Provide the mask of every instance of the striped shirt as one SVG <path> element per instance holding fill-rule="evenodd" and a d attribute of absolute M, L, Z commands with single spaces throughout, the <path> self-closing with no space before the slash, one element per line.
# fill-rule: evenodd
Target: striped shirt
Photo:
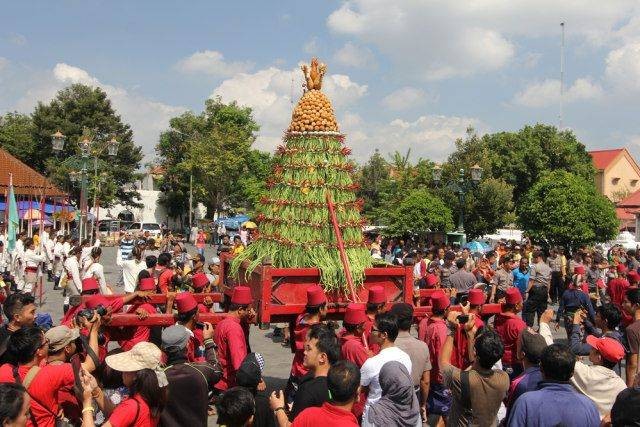
<path fill-rule="evenodd" d="M 123 260 L 127 260 L 129 259 L 135 243 L 133 239 L 129 240 L 122 239 L 120 243 L 120 251 L 121 259 Z"/>

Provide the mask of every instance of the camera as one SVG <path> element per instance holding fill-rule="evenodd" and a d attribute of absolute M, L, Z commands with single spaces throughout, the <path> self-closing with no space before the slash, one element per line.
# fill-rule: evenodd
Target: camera
<path fill-rule="evenodd" d="M 90 321 L 94 317 L 94 313 L 96 313 L 102 317 L 103 316 L 107 314 L 107 310 L 103 305 L 99 305 L 94 309 L 87 308 L 80 310 L 77 314 L 77 318 L 82 317 Z"/>
<path fill-rule="evenodd" d="M 469 320 L 469 316 L 467 315 L 462 314 L 458 316 L 457 319 L 460 324 L 466 324 Z"/>

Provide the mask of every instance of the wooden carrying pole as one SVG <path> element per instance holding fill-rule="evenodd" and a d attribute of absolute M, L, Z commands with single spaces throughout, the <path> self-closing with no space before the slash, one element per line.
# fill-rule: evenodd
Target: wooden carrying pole
<path fill-rule="evenodd" d="M 348 259 L 346 254 L 342 237 L 330 192 L 326 190 L 326 199 L 331 221 L 334 231 L 342 264 L 344 269 L 348 287 L 351 294 L 352 302 L 357 302 L 358 298 L 354 286 L 352 278 Z"/>

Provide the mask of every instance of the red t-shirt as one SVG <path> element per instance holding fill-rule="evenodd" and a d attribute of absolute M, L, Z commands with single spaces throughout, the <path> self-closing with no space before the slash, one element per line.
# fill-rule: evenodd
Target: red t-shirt
<path fill-rule="evenodd" d="M 606 293 L 610 296 L 611 300 L 616 306 L 621 307 L 625 292 L 630 286 L 629 282 L 625 279 L 621 278 L 615 278 L 609 281 Z"/>
<path fill-rule="evenodd" d="M 427 322 L 424 339 L 429 349 L 430 356 L 432 367 L 430 371 L 431 382 L 442 384 L 443 382 L 443 377 L 439 368 L 439 358 L 444 344 L 447 337 L 447 332 L 448 328 L 445 320 L 437 318 L 430 318 Z"/>
<path fill-rule="evenodd" d="M 326 402 L 320 407 L 310 407 L 303 410 L 294 420 L 291 427 L 315 427 L 319 425 L 324 425 L 334 427 L 355 427 L 359 426 L 356 418 L 353 414 L 342 409 L 334 406 L 327 402 Z"/>
<path fill-rule="evenodd" d="M 502 359 L 503 365 L 511 365 L 517 363 L 517 343 L 520 333 L 527 327 L 525 322 L 520 318 L 513 314 L 506 314 L 500 313 L 495 316 L 494 327 L 496 332 L 502 340 L 504 345 L 504 353 Z"/>
<path fill-rule="evenodd" d="M 219 362 L 223 372 L 221 380 L 216 384 L 215 388 L 219 390 L 225 390 L 235 385 L 236 377 L 236 373 L 247 355 L 247 351 L 245 335 L 239 319 L 233 316 L 228 316 L 217 325 L 214 332 L 213 340 L 218 347 L 217 352 Z"/>
<path fill-rule="evenodd" d="M 58 399 L 58 393 L 61 388 L 69 388 L 73 387 L 75 379 L 71 362 L 58 365 L 43 365 L 31 382 L 28 389 L 29 393 L 33 398 L 30 404 L 32 413 L 34 417 L 38 427 L 55 427 L 55 414 L 59 412 Z M 9 364 L 5 364 L 0 367 L 0 382 L 9 383 L 15 383 L 13 372 L 13 366 Z M 18 371 L 19 376 L 22 382 L 31 368 L 30 366 L 19 366 Z M 28 418 L 27 426 L 33 426 L 30 418 Z M 41 404 L 46 406 L 46 410 L 40 405 Z"/>
<path fill-rule="evenodd" d="M 363 339 L 365 339 L 368 347 L 373 355 L 377 355 L 380 351 L 380 344 L 374 343 L 371 338 L 371 334 L 374 324 L 375 319 L 368 316 L 368 320 L 364 324 L 364 328 Z"/>
<path fill-rule="evenodd" d="M 454 352 L 452 353 L 451 364 L 462 370 L 466 370 L 471 364 L 469 360 L 468 345 L 467 335 L 464 330 L 464 325 L 459 325 L 454 336 Z M 484 326 L 484 322 L 477 316 L 474 320 L 476 328 L 479 329 Z"/>
<path fill-rule="evenodd" d="M 168 268 L 164 268 L 160 273 L 158 277 L 158 287 L 160 288 L 160 292 L 166 294 L 168 291 L 169 286 L 171 279 L 173 276 L 173 272 L 172 270 Z"/>
<path fill-rule="evenodd" d="M 341 350 L 342 358 L 356 364 L 358 368 L 361 368 L 365 361 L 371 356 L 362 343 L 361 339 L 351 334 L 344 334 L 339 338 L 341 342 Z"/>
<path fill-rule="evenodd" d="M 136 344 L 140 342 L 145 342 L 149 341 L 151 331 L 149 326 L 138 326 L 134 328 L 126 328 L 125 331 L 124 339 L 118 340 L 119 344 L 123 351 L 129 351 Z M 147 314 L 155 314 L 156 310 L 154 306 L 148 303 L 144 303 L 140 304 L 132 305 L 126 313 L 135 314 L 138 309 L 141 309 L 147 312 Z"/>
<path fill-rule="evenodd" d="M 309 327 L 316 323 L 305 323 L 304 320 L 305 313 L 299 315 L 295 322 L 292 332 L 294 355 L 290 375 L 300 378 L 308 373 L 308 369 L 304 367 L 303 363 L 304 355 L 304 344 Z"/>
<path fill-rule="evenodd" d="M 110 424 L 114 427 L 154 427 L 158 425 L 159 417 L 153 418 L 151 415 L 149 407 L 142 397 L 135 395 L 134 397 L 126 400 L 117 406 L 113 411 L 109 419 Z"/>

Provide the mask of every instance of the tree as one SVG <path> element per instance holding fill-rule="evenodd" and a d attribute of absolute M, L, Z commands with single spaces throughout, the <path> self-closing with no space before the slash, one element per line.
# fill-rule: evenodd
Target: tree
<path fill-rule="evenodd" d="M 156 149 L 161 165 L 167 169 L 160 186 L 168 193 L 161 199 L 163 203 L 171 202 L 188 207 L 189 180 L 183 178 L 193 176 L 194 202 L 203 202 L 212 215 L 242 197 L 237 193 L 250 189 L 238 184 L 242 179 L 255 173 L 248 166 L 258 164 L 263 157 L 252 153 L 251 146 L 255 139 L 254 134 L 259 128 L 253 118 L 251 108 L 240 107 L 234 102 L 226 104 L 218 98 L 206 100 L 203 113 L 197 114 L 188 112 L 170 120 L 170 129 L 162 133 Z M 265 176 L 264 169 L 260 166 L 259 171 Z"/>
<path fill-rule="evenodd" d="M 362 214 L 375 224 L 380 221 L 379 209 L 385 201 L 385 190 L 388 190 L 390 185 L 390 168 L 389 164 L 379 152 L 377 148 L 366 164 L 359 169 L 357 177 L 360 187 L 356 195 L 364 201 Z"/>
<path fill-rule="evenodd" d="M 494 233 L 497 229 L 505 226 L 513 218 L 506 215 L 513 211 L 514 205 L 512 199 L 512 187 L 501 179 L 489 178 L 481 181 L 476 188 L 468 193 L 465 199 L 464 215 L 465 219 L 464 224 L 465 231 L 469 240 L 488 234 Z M 453 210 L 455 213 L 459 212 L 460 206 L 456 206 Z M 447 206 L 451 207 L 451 203 Z"/>
<path fill-rule="evenodd" d="M 388 227 L 385 234 L 396 236 L 423 235 L 430 232 L 444 232 L 452 230 L 454 226 L 452 215 L 452 211 L 444 204 L 442 200 L 425 189 L 415 189 L 408 192 L 404 198 L 395 206 L 386 210 L 385 223 Z"/>
<path fill-rule="evenodd" d="M 99 199 L 102 205 L 107 206 L 115 201 L 134 206 L 140 206 L 135 200 L 140 198 L 132 184 L 142 176 L 137 172 L 142 158 L 141 148 L 134 144 L 132 130 L 114 110 L 105 92 L 100 87 L 92 87 L 80 84 L 74 84 L 58 92 L 55 98 L 48 104 L 39 102 L 31 116 L 33 149 L 23 154 L 27 157 L 21 159 L 38 171 L 48 175 L 63 188 L 67 188 L 75 198 L 79 199 L 80 189 L 73 187 L 69 178 L 72 167 L 68 158 L 80 155 L 79 141 L 85 136 L 90 136 L 100 147 L 113 137 L 118 141 L 118 151 L 115 158 L 110 158 L 105 150 L 98 155 L 100 171 L 107 174 L 107 183 L 100 188 Z M 58 130 L 66 135 L 66 142 L 62 154 L 54 154 L 50 136 Z M 89 180 L 93 178 L 93 162 L 89 161 Z M 89 201 L 93 196 L 93 190 L 97 185 L 89 185 Z M 75 163 L 74 167 L 80 167 L 79 161 Z"/>
<path fill-rule="evenodd" d="M 547 171 L 564 170 L 582 177 L 588 181 L 592 181 L 595 173 L 591 158 L 583 144 L 578 141 L 571 130 L 558 131 L 557 127 L 541 124 L 531 126 L 527 125 L 517 132 L 501 132 L 483 135 L 480 139 L 472 129 L 468 129 L 466 139 L 456 141 L 456 151 L 450 155 L 448 162 L 450 167 L 443 171 L 443 175 L 454 173 L 462 167 L 466 169 L 477 163 L 483 168 L 484 176 L 503 180 L 513 187 L 514 201 L 517 205 L 520 199 L 538 180 L 541 175 Z"/>
<path fill-rule="evenodd" d="M 1 147 L 17 158 L 22 160 L 31 158 L 37 150 L 37 148 L 32 138 L 33 128 L 33 123 L 30 116 L 14 112 L 10 112 L 0 117 L 0 147 Z"/>
<path fill-rule="evenodd" d="M 524 231 L 534 240 L 547 246 L 560 245 L 574 249 L 582 245 L 588 245 L 613 239 L 618 231 L 619 225 L 614 206 L 608 199 L 598 193 L 593 182 L 575 174 L 560 170 L 551 172 L 542 176 L 523 197 L 517 208 L 520 223 Z"/>

